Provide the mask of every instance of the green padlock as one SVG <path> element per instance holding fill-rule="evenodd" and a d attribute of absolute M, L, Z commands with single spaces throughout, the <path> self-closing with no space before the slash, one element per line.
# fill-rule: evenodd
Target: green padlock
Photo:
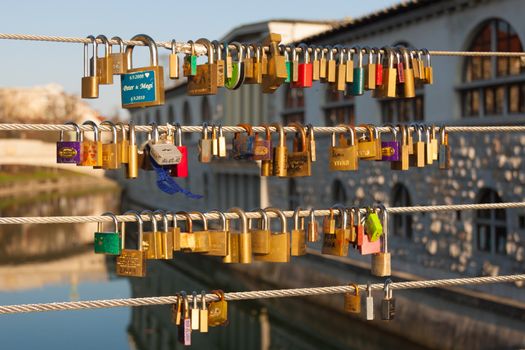
<path fill-rule="evenodd" d="M 243 59 L 244 53 L 244 47 L 238 42 L 232 42 L 231 45 L 237 46 L 237 61 L 232 63 L 232 72 L 231 77 L 226 77 L 224 86 L 228 89 L 235 90 L 241 87 L 244 82 L 245 78 L 245 64 Z"/>
<path fill-rule="evenodd" d="M 353 49 L 355 50 L 354 55 L 357 55 L 357 60 L 353 61 L 358 63 L 356 65 L 354 68 L 353 75 L 353 82 L 354 83 L 350 84 L 351 88 L 350 95 L 355 96 L 363 95 L 364 91 L 364 77 L 363 58 L 363 54 L 362 50 L 358 45 Z"/>
<path fill-rule="evenodd" d="M 285 58 L 285 61 L 287 76 L 284 82 L 286 83 L 290 83 L 292 79 L 291 80 L 292 74 L 292 63 L 289 58 L 289 54 L 287 50 L 286 51 L 286 46 L 282 45 L 280 45 L 280 49 L 283 50 Z"/>
<path fill-rule="evenodd" d="M 368 208 L 368 212 L 365 221 L 365 232 L 367 235 L 370 242 L 374 242 L 378 240 L 383 233 L 383 227 L 378 215 L 374 208 Z"/>
<path fill-rule="evenodd" d="M 188 43 L 190 44 L 191 50 L 190 54 L 185 55 L 184 60 L 184 64 L 183 68 L 185 76 L 195 76 L 197 73 L 197 57 L 195 49 L 195 45 L 193 41 L 189 39 Z"/>
<path fill-rule="evenodd" d="M 103 226 L 101 222 L 98 223 L 97 231 L 94 235 L 94 249 L 95 253 L 98 253 L 112 255 L 121 255 L 121 238 L 120 234 L 118 230 L 118 221 L 115 215 L 109 212 L 107 212 L 101 215 L 104 216 L 109 216 L 113 219 L 114 227 L 114 231 L 103 231 Z"/>

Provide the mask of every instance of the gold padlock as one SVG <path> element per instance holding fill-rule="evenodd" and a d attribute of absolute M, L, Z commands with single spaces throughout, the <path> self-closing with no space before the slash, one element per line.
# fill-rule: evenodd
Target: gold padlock
<path fill-rule="evenodd" d="M 366 128 L 368 132 L 368 138 L 365 133 L 362 138 L 359 139 L 358 146 L 358 157 L 362 159 L 369 160 L 375 160 L 377 156 L 378 151 L 377 147 L 377 143 L 374 130 L 371 125 L 360 125 L 360 127 Z"/>
<path fill-rule="evenodd" d="M 189 213 L 182 211 L 175 213 L 178 215 L 184 215 L 186 223 L 184 231 L 181 230 L 179 235 L 180 239 L 180 250 L 184 252 L 192 252 L 195 248 L 195 237 L 193 233 L 193 222 Z"/>
<path fill-rule="evenodd" d="M 229 212 L 236 213 L 239 217 L 240 224 L 239 237 L 239 263 L 247 264 L 252 262 L 252 249 L 251 234 L 248 228 L 248 220 L 244 211 L 239 208 L 235 207 L 229 209 Z"/>
<path fill-rule="evenodd" d="M 188 214 L 193 214 L 199 216 L 203 224 L 201 225 L 203 226 L 202 230 L 196 231 L 193 232 L 195 244 L 194 249 L 190 252 L 197 253 L 209 253 L 211 244 L 210 239 L 210 232 L 208 231 L 208 227 L 207 220 L 205 216 L 202 212 L 194 211 Z"/>
<path fill-rule="evenodd" d="M 124 74 L 127 72 L 128 68 L 127 63 L 127 59 L 125 54 L 123 41 L 120 37 L 116 36 L 111 38 L 112 41 L 116 41 L 119 46 L 120 50 L 120 52 L 116 53 L 111 52 L 112 62 L 112 74 L 115 75 L 119 75 Z"/>
<path fill-rule="evenodd" d="M 293 150 L 291 152 L 287 152 L 287 164 L 286 175 L 289 177 L 296 177 L 311 176 L 311 159 L 310 155 L 309 150 L 306 144 L 307 139 L 305 131 L 303 126 L 300 123 L 294 122 L 287 126 L 295 127 L 297 131 L 294 140 Z"/>
<path fill-rule="evenodd" d="M 378 209 L 379 207 L 382 218 L 383 235 L 382 236 L 382 252 L 376 253 L 372 255 L 371 274 L 375 276 L 379 276 L 382 277 L 391 275 L 391 255 L 388 251 L 388 214 L 387 210 L 385 206 L 381 204 L 377 205 Z"/>
<path fill-rule="evenodd" d="M 96 57 L 98 45 L 94 36 L 90 35 L 87 38 L 91 40 L 93 47 L 93 54 L 90 60 L 89 57 L 89 48 L 87 43 L 84 44 L 84 72 L 83 76 L 81 80 L 81 97 L 84 98 L 90 98 L 90 99 L 99 97 L 99 79 L 97 75 L 97 62 Z"/>
<path fill-rule="evenodd" d="M 173 249 L 173 251 L 179 251 L 181 250 L 180 243 L 180 234 L 181 232 L 180 227 L 178 227 L 177 213 L 169 211 L 165 213 L 169 216 L 170 214 L 172 217 L 172 224 L 173 226 L 171 230 Z"/>
<path fill-rule="evenodd" d="M 339 227 L 336 227 L 334 234 L 325 233 L 323 236 L 322 254 L 325 254 L 337 256 L 344 256 L 348 255 L 349 243 L 350 235 L 350 231 L 347 227 L 347 213 L 345 208 L 340 205 L 334 205 L 331 209 L 335 208 L 339 210 L 341 218 L 340 221 L 341 223 Z"/>
<path fill-rule="evenodd" d="M 83 122 L 82 126 L 83 125 L 91 125 L 93 129 L 93 140 L 89 140 L 84 136 L 83 138 L 81 154 L 82 158 L 80 165 L 85 166 L 92 166 L 96 169 L 101 169 L 103 162 L 103 156 L 102 143 L 100 139 L 100 133 L 98 127 L 96 123 L 90 120 Z"/>
<path fill-rule="evenodd" d="M 117 256 L 116 261 L 116 273 L 121 276 L 136 277 L 144 277 L 146 273 L 146 266 L 145 255 L 143 249 L 143 220 L 136 212 L 132 211 L 124 212 L 124 216 L 130 214 L 136 217 L 138 225 L 138 249 L 125 249 L 125 223 L 121 222 L 122 246 L 121 255 Z"/>
<path fill-rule="evenodd" d="M 288 151 L 286 145 L 286 134 L 282 126 L 278 123 L 274 123 L 270 125 L 275 127 L 279 134 L 279 143 L 277 147 L 273 147 L 273 175 L 280 177 L 287 177 L 287 161 Z"/>
<path fill-rule="evenodd" d="M 290 235 L 288 231 L 287 232 L 286 218 L 283 212 L 276 208 L 266 208 L 265 211 L 274 213 L 280 218 L 281 222 L 281 232 L 272 232 L 270 239 L 270 253 L 263 255 L 262 254 L 254 256 L 254 260 L 258 261 L 271 262 L 290 262 Z"/>
<path fill-rule="evenodd" d="M 291 233 L 291 256 L 299 256 L 306 255 L 306 231 L 304 225 L 304 217 L 300 217 L 301 208 L 299 207 L 295 209 L 293 218 L 294 222 L 294 227 Z"/>
<path fill-rule="evenodd" d="M 346 125 L 340 124 L 339 127 L 344 127 L 347 129 L 350 136 L 350 140 L 349 142 L 341 132 L 338 146 L 336 142 L 336 132 L 332 133 L 332 139 L 329 156 L 329 167 L 331 171 L 349 171 L 358 170 L 358 146 L 356 142 L 356 135 L 355 128 Z"/>
<path fill-rule="evenodd" d="M 271 231 L 269 227 L 269 220 L 267 215 L 264 210 L 259 208 L 251 211 L 258 211 L 261 215 L 261 219 L 259 219 L 259 224 L 257 228 L 252 228 L 251 223 L 252 219 L 249 219 L 249 229 L 251 234 L 252 242 L 252 252 L 255 254 L 269 254 L 270 250 L 270 241 Z"/>
<path fill-rule="evenodd" d="M 169 227 L 169 223 L 167 213 L 161 210 L 157 210 L 153 212 L 155 215 L 159 215 L 162 217 L 163 225 L 163 229 L 161 232 L 159 229 L 159 233 L 156 240 L 160 241 L 160 246 L 159 259 L 173 259 L 173 235 L 171 231 L 170 233 Z"/>
<path fill-rule="evenodd" d="M 118 147 L 118 142 L 117 129 L 114 123 L 108 120 L 107 120 L 100 123 L 100 125 L 108 125 L 111 127 L 112 137 L 110 143 L 102 144 L 102 169 L 120 169 L 120 155 Z"/>
<path fill-rule="evenodd" d="M 97 63 L 97 75 L 99 79 L 99 84 L 105 85 L 109 85 L 113 84 L 113 63 L 112 59 L 113 59 L 111 52 L 111 46 L 106 36 L 101 34 L 96 37 L 97 40 L 102 40 L 104 47 L 104 57 L 96 57 Z"/>
<path fill-rule="evenodd" d="M 359 292 L 359 288 L 357 284 L 349 284 L 354 287 L 354 291 L 352 294 L 351 292 L 345 293 L 344 300 L 344 309 L 346 312 L 353 313 L 358 313 L 358 315 L 361 311 L 361 301 Z"/>
<path fill-rule="evenodd" d="M 221 229 L 209 230 L 210 242 L 210 246 L 209 251 L 204 255 L 219 256 L 224 257 L 228 255 L 227 242 L 228 244 L 228 237 L 227 220 L 225 214 L 217 210 L 213 210 L 208 213 L 212 214 L 214 213 L 219 215 L 221 222 Z"/>
<path fill-rule="evenodd" d="M 139 215 L 145 215 L 149 216 L 150 222 L 150 231 L 143 232 L 143 244 L 146 255 L 146 259 L 159 259 L 160 257 L 161 243 L 159 239 L 160 233 L 158 231 L 157 222 L 154 215 L 152 211 L 148 210 L 143 210 Z"/>

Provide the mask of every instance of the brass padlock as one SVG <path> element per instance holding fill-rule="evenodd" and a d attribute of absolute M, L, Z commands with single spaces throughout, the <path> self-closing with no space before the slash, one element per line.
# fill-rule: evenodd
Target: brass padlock
<path fill-rule="evenodd" d="M 195 243 L 195 245 L 191 252 L 196 253 L 209 253 L 211 244 L 210 236 L 210 232 L 208 231 L 208 227 L 207 220 L 205 216 L 202 212 L 194 211 L 189 213 L 190 215 L 193 214 L 198 216 L 202 222 L 202 226 L 203 226 L 202 230 L 196 231 L 193 232 Z"/>
<path fill-rule="evenodd" d="M 169 78 L 172 79 L 179 79 L 180 75 L 180 67 L 179 58 L 176 46 L 176 40 L 173 39 L 171 42 L 171 45 L 170 49 L 171 51 L 169 55 Z"/>
<path fill-rule="evenodd" d="M 383 251 L 372 255 L 371 274 L 375 276 L 379 276 L 382 277 L 391 275 L 391 256 L 388 250 L 388 213 L 386 207 L 381 204 L 377 206 L 379 208 L 382 218 L 383 233 L 382 238 L 382 245 Z"/>
<path fill-rule="evenodd" d="M 451 149 L 448 143 L 448 135 L 446 129 L 443 124 L 440 128 L 440 141 L 438 153 L 438 159 L 439 169 L 446 170 L 450 168 L 451 164 Z"/>
<path fill-rule="evenodd" d="M 240 234 L 235 232 L 231 232 L 229 228 L 229 221 L 227 218 L 227 255 L 222 259 L 223 263 L 239 263 L 239 236 Z"/>
<path fill-rule="evenodd" d="M 263 46 L 269 46 L 270 52 L 270 58 L 268 59 L 267 70 L 266 74 L 263 73 L 262 84 L 262 93 L 272 93 L 276 91 L 279 86 L 283 84 L 287 77 L 287 72 L 285 58 L 278 46 L 282 39 L 280 34 L 270 33 L 262 42 Z M 267 55 L 263 54 L 263 59 Z"/>
<path fill-rule="evenodd" d="M 290 235 L 288 231 L 287 232 L 286 218 L 283 212 L 276 208 L 266 208 L 265 211 L 270 212 L 276 214 L 280 218 L 281 222 L 281 232 L 272 232 L 270 239 L 270 253 L 265 255 L 255 255 L 253 260 L 268 262 L 290 262 Z"/>
<path fill-rule="evenodd" d="M 93 129 L 93 140 L 88 140 L 85 136 L 83 137 L 81 154 L 82 156 L 82 160 L 80 165 L 85 166 L 92 166 L 96 169 L 101 169 L 103 164 L 103 149 L 102 143 L 100 139 L 100 133 L 98 127 L 96 123 L 90 120 L 83 122 L 82 126 L 83 125 L 90 125 Z"/>
<path fill-rule="evenodd" d="M 118 142 L 117 129 L 114 123 L 108 120 L 107 120 L 100 123 L 100 125 L 108 125 L 111 127 L 112 137 L 110 143 L 106 143 L 102 145 L 102 169 L 119 169 L 121 164 L 120 159 L 120 154 L 118 146 Z"/>
<path fill-rule="evenodd" d="M 340 220 L 341 223 L 340 226 L 335 228 L 335 233 L 331 234 L 327 234 L 325 233 L 323 237 L 322 254 L 325 254 L 337 256 L 344 256 L 348 255 L 349 244 L 350 240 L 350 231 L 347 226 L 347 211 L 343 206 L 339 205 L 334 205 L 331 209 L 335 208 L 339 211 L 341 219 Z"/>
<path fill-rule="evenodd" d="M 346 91 L 346 85 L 347 81 L 346 78 L 346 64 L 344 60 L 345 53 L 344 48 L 340 45 L 335 45 L 334 47 L 338 52 L 338 63 L 336 69 L 336 79 L 335 83 L 333 87 L 335 91 Z"/>
<path fill-rule="evenodd" d="M 343 133 L 340 134 L 339 145 L 336 142 L 336 132 L 332 133 L 332 141 L 329 153 L 329 167 L 331 171 L 349 171 L 358 170 L 358 146 L 356 142 L 356 133 L 354 128 L 346 125 L 340 124 L 339 127 L 344 127 L 347 129 L 350 136 L 350 141 L 348 141 Z"/>
<path fill-rule="evenodd" d="M 336 81 L 336 62 L 334 58 L 334 48 L 330 46 L 325 46 L 328 51 L 328 58 L 326 66 L 327 73 L 326 78 L 326 82 L 331 83 L 335 83 Z"/>
<path fill-rule="evenodd" d="M 236 213 L 239 217 L 240 227 L 239 238 L 239 263 L 247 264 L 252 262 L 252 249 L 251 234 L 248 228 L 248 220 L 244 211 L 239 208 L 235 207 L 229 209 L 229 213 L 230 212 Z"/>
<path fill-rule="evenodd" d="M 433 69 L 431 65 L 431 58 L 430 53 L 428 49 L 424 49 L 422 50 L 426 57 L 426 64 L 424 67 L 425 76 L 424 81 L 427 84 L 433 84 Z"/>
<path fill-rule="evenodd" d="M 204 255 L 219 256 L 224 257 L 228 255 L 228 251 L 227 247 L 228 241 L 228 237 L 227 220 L 225 214 L 217 210 L 213 210 L 208 213 L 219 215 L 221 222 L 221 229 L 209 230 L 210 242 L 210 246 L 209 251 Z"/>
<path fill-rule="evenodd" d="M 349 292 L 345 293 L 344 298 L 344 309 L 346 312 L 353 313 L 357 313 L 357 314 L 361 313 L 361 300 L 359 290 L 359 288 L 357 284 L 350 284 L 354 289 L 353 293 Z"/>
<path fill-rule="evenodd" d="M 425 133 L 426 138 L 425 149 L 425 163 L 430 166 L 433 162 L 433 147 L 431 135 L 431 126 L 423 126 Z"/>
<path fill-rule="evenodd" d="M 261 161 L 261 176 L 272 176 L 273 174 L 273 159 L 272 145 L 271 136 L 270 125 L 264 124 L 266 125 L 262 125 L 265 127 L 265 133 L 266 139 L 268 142 L 270 150 L 270 155 L 269 159 L 265 159 Z"/>
<path fill-rule="evenodd" d="M 208 309 L 209 310 L 208 315 L 208 324 L 210 327 L 214 327 L 222 325 L 226 323 L 228 319 L 228 307 L 224 297 L 224 292 L 221 290 L 215 290 L 210 293 L 217 295 L 219 298 L 219 300 L 210 302 Z"/>
<path fill-rule="evenodd" d="M 222 60 L 222 51 L 221 44 L 216 40 L 212 41 L 212 43 L 216 57 L 217 71 L 217 87 L 224 87 L 225 81 L 225 62 L 223 58 Z"/>
<path fill-rule="evenodd" d="M 208 63 L 197 65 L 197 71 L 196 75 L 190 75 L 188 78 L 188 95 L 192 96 L 197 95 L 211 95 L 216 94 L 218 90 L 217 83 L 217 66 L 214 60 L 214 56 L 213 47 L 210 41 L 201 37 L 195 42 L 207 46 Z"/>
<path fill-rule="evenodd" d="M 375 90 L 376 88 L 376 64 L 378 63 L 374 63 L 373 60 L 374 53 L 372 49 L 368 47 L 363 48 L 368 55 L 368 61 L 366 67 L 365 65 L 364 82 L 364 89 L 367 90 Z"/>
<path fill-rule="evenodd" d="M 257 228 L 252 228 L 251 223 L 253 219 L 249 219 L 249 229 L 251 234 L 252 244 L 252 252 L 255 254 L 270 254 L 270 241 L 271 231 L 269 227 L 269 220 L 267 215 L 264 210 L 259 208 L 260 209 L 252 210 L 260 213 L 261 217 L 259 220 L 259 224 Z"/>
<path fill-rule="evenodd" d="M 277 147 L 273 147 L 273 175 L 280 177 L 287 177 L 287 161 L 288 151 L 286 145 L 286 134 L 282 126 L 278 123 L 274 123 L 270 125 L 275 127 L 279 134 L 279 142 Z"/>
<path fill-rule="evenodd" d="M 88 43 L 84 43 L 84 72 L 83 76 L 81 80 L 81 98 L 99 98 L 99 80 L 97 75 L 96 68 L 97 63 L 96 56 L 98 45 L 94 36 L 90 35 L 87 38 L 91 40 L 93 47 L 93 54 L 90 61 L 89 56 L 89 52 Z"/>
<path fill-rule="evenodd" d="M 128 134 L 129 144 L 129 151 L 127 169 L 126 177 L 131 179 L 138 177 L 138 169 L 139 165 L 138 154 L 138 148 L 136 142 L 135 124 L 131 120 L 129 123 L 129 130 Z"/>
<path fill-rule="evenodd" d="M 347 83 L 353 83 L 354 79 L 354 69 L 353 52 L 357 52 L 358 48 L 347 48 L 345 52 L 347 56 L 346 61 L 346 71 L 345 78 Z"/>
<path fill-rule="evenodd" d="M 313 55 L 312 64 L 312 80 L 317 82 L 320 78 L 320 62 L 318 56 L 320 49 L 319 47 L 311 45 L 310 47 L 311 47 Z"/>
<path fill-rule="evenodd" d="M 405 77 L 404 86 L 404 93 L 403 97 L 407 98 L 411 98 L 415 97 L 415 83 L 414 72 L 413 67 L 410 66 L 411 63 L 410 56 L 408 49 L 404 48 L 399 48 L 403 56 L 404 64 L 404 79 Z"/>
<path fill-rule="evenodd" d="M 127 137 L 127 133 L 125 124 L 121 122 L 116 122 L 118 123 L 114 123 L 120 128 L 120 139 L 118 142 L 118 151 L 117 149 L 119 162 L 123 164 L 128 164 L 129 162 L 129 141 Z"/>
<path fill-rule="evenodd" d="M 421 125 L 415 124 L 411 124 L 410 127 L 413 128 L 413 133 L 417 132 L 418 136 L 417 141 L 413 145 L 414 153 L 410 155 L 409 160 L 410 158 L 410 167 L 425 167 L 425 144 L 422 138 L 422 129 L 425 128 Z"/>
<path fill-rule="evenodd" d="M 311 176 L 311 160 L 309 150 L 306 144 L 307 140 L 306 134 L 303 126 L 300 123 L 294 122 L 287 125 L 291 127 L 295 127 L 297 131 L 295 136 L 293 150 L 292 152 L 288 152 L 287 159 L 287 168 L 286 173 L 288 177 L 296 177 Z"/>
<path fill-rule="evenodd" d="M 316 143 L 315 139 L 314 128 L 312 124 L 308 124 L 306 125 L 307 129 L 307 136 L 308 134 L 307 140 L 310 156 L 311 162 L 316 162 L 317 158 L 316 157 Z"/>
<path fill-rule="evenodd" d="M 113 84 L 113 65 L 111 51 L 111 46 L 106 36 L 101 34 L 96 37 L 97 40 L 102 40 L 104 47 L 104 57 L 98 57 L 98 51 L 96 56 L 97 64 L 97 75 L 99 79 L 99 84 L 105 85 L 109 85 Z"/>
<path fill-rule="evenodd" d="M 368 138 L 365 133 L 361 139 L 360 137 L 358 144 L 358 157 L 362 159 L 369 160 L 375 160 L 379 152 L 380 154 L 380 147 L 378 151 L 378 146 L 374 130 L 371 125 L 360 125 L 360 127 L 366 128 L 368 132 Z"/>
<path fill-rule="evenodd" d="M 407 128 L 403 125 L 399 124 L 398 127 L 401 134 L 401 142 L 399 150 L 399 160 L 391 162 L 391 170 L 408 170 L 410 165 L 409 162 L 409 142 L 407 134 L 408 132 Z"/>
<path fill-rule="evenodd" d="M 180 211 L 175 214 L 184 216 L 186 222 L 184 232 L 181 228 L 179 236 L 180 238 L 180 250 L 187 253 L 192 252 L 195 248 L 195 236 L 193 233 L 193 222 L 188 212 Z"/>
<path fill-rule="evenodd" d="M 330 208 L 330 212 L 329 216 L 325 216 L 323 220 L 323 234 L 335 234 L 336 224 L 334 217 L 334 212 L 333 208 Z"/>
<path fill-rule="evenodd" d="M 388 68 L 384 69 L 383 74 L 382 97 L 387 98 L 396 98 L 397 74 L 397 70 L 394 66 L 395 53 L 392 48 L 388 47 L 389 48 L 383 48 L 388 54 Z"/>
<path fill-rule="evenodd" d="M 116 41 L 119 46 L 120 50 L 118 53 L 111 53 L 112 63 L 112 75 L 118 75 L 125 74 L 128 69 L 127 62 L 127 58 L 124 49 L 123 41 L 120 37 L 116 36 L 111 38 L 112 41 Z"/>
<path fill-rule="evenodd" d="M 143 210 L 139 215 L 145 215 L 149 216 L 150 222 L 150 231 L 143 232 L 143 244 L 146 255 L 146 259 L 150 260 L 153 259 L 159 259 L 160 257 L 161 243 L 159 239 L 160 237 L 160 232 L 158 232 L 157 222 L 154 215 L 152 211 L 148 210 Z"/>
<path fill-rule="evenodd" d="M 294 226 L 291 233 L 291 256 L 299 256 L 306 255 L 306 231 L 304 225 L 304 217 L 300 217 L 301 208 L 299 207 L 295 209 L 293 218 L 294 222 Z"/>
<path fill-rule="evenodd" d="M 146 267 L 145 254 L 143 250 L 143 220 L 136 212 L 132 211 L 124 212 L 124 216 L 130 214 L 135 216 L 138 224 L 138 235 L 137 240 L 138 248 L 137 250 L 125 248 L 125 222 L 121 222 L 122 246 L 121 254 L 116 259 L 116 273 L 121 276 L 136 277 L 144 277 L 146 274 Z"/>
<path fill-rule="evenodd" d="M 159 259 L 173 259 L 173 235 L 171 231 L 170 233 L 169 227 L 169 223 L 167 213 L 161 210 L 157 210 L 153 212 L 155 215 L 159 215 L 162 217 L 163 225 L 163 230 L 158 232 L 157 240 L 160 241 Z"/>
<path fill-rule="evenodd" d="M 172 217 L 172 224 L 173 226 L 171 230 L 173 249 L 173 251 L 180 251 L 181 249 L 180 244 L 180 240 L 181 232 L 180 227 L 178 227 L 177 213 L 169 211 L 165 213 L 169 216 L 170 214 Z"/>

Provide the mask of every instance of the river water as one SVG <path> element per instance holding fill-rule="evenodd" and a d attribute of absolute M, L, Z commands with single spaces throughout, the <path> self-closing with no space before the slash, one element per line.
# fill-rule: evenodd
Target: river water
<path fill-rule="evenodd" d="M 148 261 L 147 277 L 126 279 L 115 275 L 114 258 L 94 253 L 92 243 L 97 224 L 0 225 L 0 305 L 33 303 L 171 295 L 185 289 L 189 292 L 214 289 L 218 285 L 227 290 L 245 290 L 272 287 L 258 285 L 217 264 L 217 260 L 188 255 L 169 262 Z M 20 314 L 0 316 L 1 349 L 104 349 L 121 350 L 130 349 L 153 350 L 183 349 L 182 344 L 178 343 L 176 327 L 171 322 L 170 305 L 149 307 L 121 308 Z M 360 334 L 370 334 L 371 329 L 364 329 L 361 322 L 344 320 L 343 337 L 333 337 L 330 329 L 341 326 L 341 319 L 333 319 L 333 324 L 326 323 L 326 317 L 311 317 L 312 313 L 307 302 L 295 298 L 263 302 L 229 302 L 229 326 L 212 328 L 208 334 L 193 333 L 192 349 L 360 349 L 369 348 L 370 343 L 347 341 L 350 336 L 357 340 Z M 121 199 L 119 191 L 113 187 L 85 190 L 75 187 L 75 191 L 67 190 L 63 191 L 35 192 L 22 198 L 0 198 L 0 216 L 98 215 L 106 211 L 120 212 L 135 206 Z M 286 319 L 287 312 L 294 312 L 295 316 L 314 326 L 315 332 L 301 330 Z M 388 336 L 382 343 L 413 349 L 419 348 Z M 376 337 L 373 348 L 381 348 Z"/>

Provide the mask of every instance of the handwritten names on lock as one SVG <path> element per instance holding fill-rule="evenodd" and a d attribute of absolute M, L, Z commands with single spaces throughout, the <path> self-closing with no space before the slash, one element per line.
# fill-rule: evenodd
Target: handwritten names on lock
<path fill-rule="evenodd" d="M 128 107 L 140 103 L 152 103 L 156 101 L 156 90 L 155 85 L 156 83 L 155 70 L 147 70 L 143 71 L 125 74 L 121 76 L 121 85 L 122 107 Z"/>

